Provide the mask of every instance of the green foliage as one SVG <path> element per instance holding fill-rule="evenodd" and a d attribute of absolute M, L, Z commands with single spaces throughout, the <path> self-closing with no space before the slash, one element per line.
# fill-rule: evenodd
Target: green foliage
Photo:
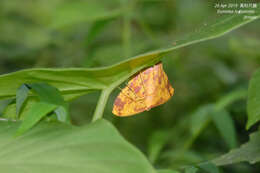
<path fill-rule="evenodd" d="M 157 173 L 180 173 L 178 171 L 172 170 L 168 170 L 164 169 L 162 170 L 157 170 Z"/>
<path fill-rule="evenodd" d="M 65 101 L 58 89 L 47 84 L 43 83 L 33 83 L 28 85 L 37 95 L 38 96 L 40 101 L 43 102 L 50 104 L 57 105 L 57 109 L 54 111 L 57 115 L 58 120 L 62 122 L 69 122 L 70 120 L 68 108 L 68 103 L 66 102 Z"/>
<path fill-rule="evenodd" d="M 31 109 L 29 110 L 28 114 L 25 119 L 22 123 L 18 130 L 16 134 L 16 136 L 18 136 L 22 134 L 31 128 L 45 116 L 53 111 L 57 108 L 57 105 L 50 104 L 45 102 L 38 102 L 34 104 L 33 104 Z"/>
<path fill-rule="evenodd" d="M 217 110 L 214 105 L 206 105 L 201 107 L 192 115 L 192 122 L 191 131 L 193 135 L 193 140 L 192 138 L 191 143 L 208 125 L 210 121 L 213 121 L 221 135 L 230 148 L 234 148 L 237 144 L 236 135 L 234 124 L 234 123 L 229 114 L 226 110 Z"/>
<path fill-rule="evenodd" d="M 213 163 L 219 166 L 237 163 L 242 162 L 248 162 L 252 164 L 253 164 L 260 161 L 260 152 L 259 148 L 260 142 L 260 133 L 259 131 L 250 135 L 250 140 L 246 143 L 240 146 L 239 148 L 231 150 L 230 152 L 221 156 L 220 157 L 213 160 Z"/>
<path fill-rule="evenodd" d="M 230 16 L 225 16 L 219 19 L 214 23 L 208 25 L 201 28 L 199 32 L 190 35 L 184 39 L 176 41 L 174 45 L 168 48 L 140 55 L 112 66 L 103 68 L 85 69 L 76 68 L 64 69 L 35 69 L 25 70 L 5 75 L 0 76 L 0 83 L 3 83 L 0 87 L 0 98 L 10 98 L 15 97 L 16 91 L 18 87 L 25 83 L 45 82 L 59 89 L 66 101 L 67 100 L 78 97 L 94 90 L 101 90 L 112 91 L 117 86 L 127 79 L 132 75 L 145 67 L 152 65 L 161 60 L 164 55 L 178 48 L 217 37 L 222 35 L 257 18 L 250 18 L 245 20 L 243 16 L 237 15 Z M 104 105 L 100 108 L 104 109 Z"/>
<path fill-rule="evenodd" d="M 189 167 L 185 169 L 185 173 L 196 173 L 199 169 L 195 167 L 191 166 L 193 167 Z"/>
<path fill-rule="evenodd" d="M 93 1 L 88 1 L 80 0 L 78 1 L 66 1 L 57 6 L 55 10 L 52 14 L 53 15 L 52 20 L 50 27 L 53 28 L 58 28 L 63 27 L 67 25 L 71 25 L 84 22 L 88 22 L 107 19 L 117 17 L 122 13 L 122 9 L 120 9 L 120 1 L 118 0 L 113 0 L 109 2 L 105 0 Z"/>
<path fill-rule="evenodd" d="M 21 111 L 25 104 L 26 99 L 27 100 L 30 89 L 25 85 L 23 84 L 22 86 L 17 89 L 16 96 L 16 116 L 19 117 Z"/>
<path fill-rule="evenodd" d="M 260 120 L 260 105 L 259 107 L 260 101 L 260 94 L 259 90 L 260 86 L 260 70 L 258 70 L 253 76 L 250 82 L 249 88 L 248 101 L 248 108 L 247 106 L 248 116 L 247 129 L 248 129 L 254 124 Z"/>
<path fill-rule="evenodd" d="M 169 131 L 165 131 L 167 130 L 163 131 L 156 131 L 150 138 L 148 145 L 148 156 L 149 160 L 154 164 L 159 155 L 162 148 L 166 145 L 169 140 L 170 135 Z"/>
<path fill-rule="evenodd" d="M 75 127 L 68 125 L 56 123 L 42 123 L 30 131 L 25 135 L 14 139 L 12 136 L 19 124 L 18 123 L 0 122 L 0 129 L 6 133 L 1 133 L 0 147 L 5 149 L 0 152 L 0 160 L 1 171 L 8 173 L 17 173 L 22 171 L 20 170 L 27 170 L 30 172 L 44 173 L 47 169 L 49 172 L 62 173 L 68 173 L 72 172 L 79 173 L 83 172 L 108 173 L 129 173 L 135 172 L 138 173 L 153 173 L 155 171 L 146 159 L 143 154 L 123 139 L 112 125 L 108 122 L 104 120 L 100 120 L 90 125 L 82 127 Z"/>
<path fill-rule="evenodd" d="M 199 172 L 212 173 L 219 173 L 219 169 L 213 164 L 209 162 L 205 162 L 207 163 L 202 163 L 196 166 L 192 166 L 188 167 L 185 169 L 185 173 L 195 173 Z"/>
<path fill-rule="evenodd" d="M 8 105 L 13 102 L 13 99 L 9 99 L 5 100 L 1 100 L 0 103 L 0 117 L 1 115 L 2 117 L 3 113 Z"/>
<path fill-rule="evenodd" d="M 239 89 L 235 90 L 224 96 L 220 99 L 218 101 L 215 106 L 217 110 L 220 110 L 225 108 L 232 103 L 238 100 L 242 99 L 246 99 L 247 97 L 247 90 L 245 89 Z"/>
<path fill-rule="evenodd" d="M 199 164 L 199 168 L 209 173 L 219 173 L 219 169 L 213 164 L 209 162 L 205 163 Z"/>
<path fill-rule="evenodd" d="M 17 109 L 18 114 L 16 115 L 18 116 L 21 109 L 28 96 L 29 90 L 30 88 L 34 92 L 35 92 L 40 101 L 41 102 L 34 103 L 29 111 L 17 133 L 17 135 L 20 135 L 29 129 L 33 126 L 45 116 L 49 113 L 53 111 L 56 113 L 57 117 L 58 120 L 62 122 L 69 122 L 68 103 L 65 102 L 59 90 L 47 84 L 43 83 L 35 83 L 31 84 L 25 84 L 23 85 L 18 89 L 16 99 L 18 104 Z"/>
<path fill-rule="evenodd" d="M 222 110 L 218 111 L 212 112 L 212 118 L 214 122 L 214 123 L 225 141 L 228 144 L 229 148 L 235 148 L 237 145 L 237 140 L 236 133 L 235 129 L 234 122 L 231 117 L 229 113 L 228 112 L 224 110 Z"/>

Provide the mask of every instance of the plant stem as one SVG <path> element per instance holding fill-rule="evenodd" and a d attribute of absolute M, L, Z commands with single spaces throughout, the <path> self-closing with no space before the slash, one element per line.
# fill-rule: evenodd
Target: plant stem
<path fill-rule="evenodd" d="M 110 94 L 112 90 L 111 88 L 106 88 L 108 89 L 103 89 L 102 91 L 96 107 L 93 117 L 92 122 L 96 122 L 95 121 L 102 118 L 104 110 Z"/>

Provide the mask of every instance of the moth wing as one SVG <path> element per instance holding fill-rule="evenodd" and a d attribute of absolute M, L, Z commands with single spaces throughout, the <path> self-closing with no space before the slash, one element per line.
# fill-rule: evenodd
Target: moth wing
<path fill-rule="evenodd" d="M 127 85 L 119 94 L 114 103 L 113 111 L 112 111 L 115 115 L 120 116 L 128 116 L 136 114 L 150 109 L 154 107 L 162 104 L 166 102 L 173 96 L 174 92 L 173 88 L 169 82 L 168 78 L 162 67 L 162 62 L 152 67 L 146 69 L 137 74 L 129 81 Z"/>
<path fill-rule="evenodd" d="M 144 89 L 142 88 L 141 81 L 139 78 L 138 74 L 137 74 L 130 80 L 125 88 L 121 90 L 114 103 L 113 109 L 112 113 L 118 116 L 129 116 L 142 112 L 146 110 L 146 106 L 144 100 Z"/>
<path fill-rule="evenodd" d="M 113 109 L 112 113 L 118 116 L 129 116 L 142 112 L 146 110 L 146 106 L 143 99 L 138 100 L 134 100 L 124 95 L 126 94 L 120 93 L 116 99 L 114 103 Z"/>
<path fill-rule="evenodd" d="M 152 74 L 149 74 L 148 80 L 146 82 L 145 87 L 146 85 L 147 96 L 145 100 L 145 104 L 147 105 L 148 109 L 150 109 L 157 106 L 162 104 L 166 102 L 172 97 L 174 93 L 174 89 L 173 88 L 169 82 L 168 78 L 162 67 L 162 63 L 156 64 L 153 68 Z"/>

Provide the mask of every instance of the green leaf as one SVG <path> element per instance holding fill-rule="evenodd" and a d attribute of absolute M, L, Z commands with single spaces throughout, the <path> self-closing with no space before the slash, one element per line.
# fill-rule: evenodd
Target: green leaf
<path fill-rule="evenodd" d="M 200 42 L 218 37 L 223 35 L 243 25 L 255 20 L 259 17 L 259 9 L 256 9 L 255 18 L 244 18 L 244 15 L 223 15 L 222 17 L 218 17 L 216 21 L 203 25 L 201 29 L 189 35 L 182 39 L 169 43 L 167 47 L 162 49 L 139 55 L 114 65 L 102 68 L 77 68 L 55 69 L 40 68 L 24 70 L 0 76 L 0 100 L 8 98 L 14 98 L 18 87 L 25 83 L 32 83 L 43 82 L 58 88 L 65 100 L 70 100 L 76 98 L 92 91 L 109 89 L 111 91 L 124 81 L 137 72 L 146 67 L 153 65 L 159 61 L 168 53 L 176 49 Z M 7 111 L 8 115 L 12 114 L 14 107 L 10 107 Z M 27 105 L 29 107 L 31 103 L 31 98 Z M 25 110 L 22 114 L 26 114 Z"/>
<path fill-rule="evenodd" d="M 203 161 L 204 160 L 203 156 L 196 152 L 191 150 L 183 150 L 179 148 L 175 148 L 175 149 L 165 151 L 160 158 L 164 159 L 169 160 L 176 165 L 176 163 L 181 166 L 184 164 L 191 163 L 198 163 Z"/>
<path fill-rule="evenodd" d="M 32 88 L 32 89 L 37 95 L 39 97 L 40 101 L 52 104 L 61 105 L 65 103 L 65 102 L 62 96 L 57 88 L 53 87 L 52 86 L 45 83 L 32 83 L 27 85 Z"/>
<path fill-rule="evenodd" d="M 229 153 L 223 155 L 218 158 L 214 159 L 212 162 L 217 165 L 220 166 L 237 163 L 242 162 L 248 162 L 252 164 L 253 164 L 260 161 L 260 131 L 259 131 L 250 135 L 250 141 L 240 146 L 239 148 L 231 150 Z"/>
<path fill-rule="evenodd" d="M 219 173 L 219 170 L 213 163 L 209 162 L 204 162 L 206 163 L 201 163 L 195 166 L 190 166 L 185 169 L 185 173 L 193 173 L 202 172 L 200 171 L 207 173 Z"/>
<path fill-rule="evenodd" d="M 191 132 L 194 138 L 196 138 L 201 132 L 209 123 L 211 120 L 210 116 L 209 115 L 212 110 L 213 106 L 212 104 L 208 104 L 200 107 L 191 115 Z"/>
<path fill-rule="evenodd" d="M 36 93 L 39 98 L 41 102 L 45 102 L 51 104 L 57 105 L 57 109 L 54 111 L 57 115 L 59 121 L 64 122 L 70 122 L 70 120 L 68 108 L 68 103 L 66 102 L 65 101 L 63 97 L 57 88 L 56 88 L 44 83 L 35 83 L 31 84 L 28 84 L 28 86 L 32 88 L 32 90 Z"/>
<path fill-rule="evenodd" d="M 5 111 L 6 107 L 13 102 L 13 99 L 7 99 L 5 100 L 0 100 L 0 116 L 2 116 L 4 111 Z"/>
<path fill-rule="evenodd" d="M 104 120 L 100 120 L 87 126 L 77 127 L 65 124 L 57 123 L 41 123 L 30 131 L 25 135 L 14 139 L 12 136 L 19 124 L 18 123 L 4 122 L 0 122 L 0 131 L 4 131 L 4 133 L 0 133 L 0 147 L 5 149 L 0 151 L 0 162 L 1 172 L 8 173 L 34 172 L 35 173 L 46 173 L 46 171 L 53 173 L 108 173 L 155 173 L 155 171 L 143 154 L 121 137 L 121 136 L 113 126 L 108 122 Z"/>
<path fill-rule="evenodd" d="M 55 105 L 43 102 L 39 102 L 34 104 L 28 113 L 28 114 L 22 123 L 18 130 L 16 134 L 16 136 L 18 136 L 22 134 L 31 128 L 45 116 L 49 113 L 53 111 L 57 108 L 57 105 Z"/>
<path fill-rule="evenodd" d="M 200 134 L 208 125 L 211 121 L 210 112 L 211 112 L 214 105 L 210 104 L 208 104 L 206 105 L 201 106 L 189 116 L 191 116 L 190 124 L 191 122 L 190 128 L 191 136 L 184 146 L 185 149 L 191 148 L 190 147 Z"/>
<path fill-rule="evenodd" d="M 219 169 L 212 163 L 208 162 L 204 163 L 202 163 L 197 166 L 202 170 L 203 170 L 207 173 L 219 173 Z"/>
<path fill-rule="evenodd" d="M 234 122 L 231 117 L 229 113 L 225 110 L 221 110 L 217 111 L 218 110 L 214 111 L 213 111 L 211 115 L 212 115 L 212 118 L 218 130 L 225 141 L 228 144 L 229 148 L 235 148 L 237 145 L 237 140 L 235 128 Z"/>
<path fill-rule="evenodd" d="M 197 172 L 199 169 L 193 166 L 185 168 L 185 173 L 197 173 Z"/>
<path fill-rule="evenodd" d="M 216 109 L 216 108 L 215 104 L 208 104 L 203 106 L 202 106 L 196 111 L 191 115 L 191 128 L 192 138 L 187 142 L 186 147 L 186 148 L 190 146 L 203 130 L 207 127 L 209 123 L 213 120 L 213 121 L 221 135 L 231 149 L 237 146 L 237 142 L 235 128 L 234 123 L 228 112 L 223 109 L 221 110 Z"/>
<path fill-rule="evenodd" d="M 57 6 L 52 15 L 52 22 L 50 26 L 52 28 L 58 28 L 71 25 L 74 25 L 78 23 L 89 22 L 117 17 L 118 16 L 122 13 L 122 10 L 119 5 L 120 5 L 120 1 L 116 0 L 109 1 L 103 0 L 96 1 L 90 0 L 78 0 L 76 1 L 64 1 L 60 4 Z"/>
<path fill-rule="evenodd" d="M 260 120 L 260 84 L 260 69 L 254 73 L 254 74 L 251 80 L 250 81 L 248 95 L 248 99 L 247 108 L 248 116 L 247 129 L 248 129 L 254 124 Z"/>
<path fill-rule="evenodd" d="M 19 117 L 20 113 L 25 104 L 24 104 L 28 97 L 28 94 L 30 90 L 24 83 L 22 86 L 18 88 L 16 95 L 16 115 L 18 119 Z"/>
<path fill-rule="evenodd" d="M 157 170 L 157 173 L 180 173 L 178 171 L 167 169 L 163 169 L 161 170 Z"/>
<path fill-rule="evenodd" d="M 149 139 L 148 148 L 148 157 L 151 162 L 154 163 L 157 159 L 160 153 L 160 152 L 165 145 L 168 141 L 170 137 L 170 132 L 166 130 L 162 130 L 160 131 L 155 131 Z"/>
<path fill-rule="evenodd" d="M 242 99 L 246 99 L 247 97 L 247 90 L 243 89 L 237 89 L 239 90 L 235 90 L 229 93 L 218 100 L 215 106 L 215 109 L 220 110 L 225 108 L 229 105 L 238 100 Z"/>
<path fill-rule="evenodd" d="M 107 20 L 102 20 L 94 22 L 91 26 L 86 37 L 85 44 L 86 47 L 88 47 L 91 43 L 99 34 L 101 32 L 104 30 L 106 25 L 110 22 L 111 22 L 111 19 L 105 19 Z"/>

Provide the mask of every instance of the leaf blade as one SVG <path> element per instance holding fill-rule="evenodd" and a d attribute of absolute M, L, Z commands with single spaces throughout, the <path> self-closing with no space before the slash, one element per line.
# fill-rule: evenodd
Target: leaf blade
<path fill-rule="evenodd" d="M 28 94 L 30 90 L 27 86 L 23 84 L 22 86 L 17 89 L 16 98 L 16 114 L 17 118 L 19 118 L 20 112 L 21 112 L 26 100 L 27 100 L 28 96 Z"/>
<path fill-rule="evenodd" d="M 27 131 L 31 128 L 38 122 L 46 115 L 51 112 L 58 107 L 55 105 L 43 102 L 38 102 L 33 105 L 28 114 L 17 131 L 16 134 L 16 136 L 20 136 L 21 135 Z"/>
<path fill-rule="evenodd" d="M 7 106 L 13 102 L 13 99 L 8 99 L 4 100 L 0 100 L 0 116 L 4 115 L 3 114 L 3 113 L 7 107 Z"/>
<path fill-rule="evenodd" d="M 253 164 L 260 161 L 260 152 L 259 148 L 260 142 L 260 133 L 259 131 L 250 135 L 250 140 L 246 143 L 242 145 L 238 148 L 232 150 L 228 153 L 221 156 L 213 160 L 212 162 L 217 165 L 220 166 L 237 163 L 241 162 L 245 162 L 245 161 L 250 163 Z"/>
<path fill-rule="evenodd" d="M 6 149 L 0 151 L 0 161 L 1 171 L 8 173 L 17 173 L 22 170 L 28 170 L 39 173 L 44 173 L 47 171 L 58 173 L 81 173 L 85 172 L 106 173 L 130 173 L 134 172 L 139 173 L 155 173 L 155 171 L 143 154 L 125 140 L 122 137 L 114 127 L 107 121 L 103 120 L 100 120 L 90 125 L 79 127 L 58 123 L 41 123 L 30 131 L 25 135 L 14 139 L 12 137 L 13 132 L 15 131 L 19 124 L 15 123 L 0 122 L 0 131 L 5 131 L 5 133 L 0 133 L 0 147 L 4 147 Z M 15 162 L 17 164 L 11 164 Z"/>
<path fill-rule="evenodd" d="M 248 119 L 246 127 L 248 129 L 254 124 L 260 120 L 260 94 L 259 90 L 260 86 L 260 69 L 258 70 L 257 70 L 250 81 L 248 95 L 248 101 L 247 105 Z"/>
<path fill-rule="evenodd" d="M 233 148 L 237 147 L 237 139 L 235 127 L 234 122 L 229 113 L 225 110 L 216 110 L 212 112 L 212 117 L 213 121 L 215 124 L 219 132 L 225 141 L 229 148 Z"/>
<path fill-rule="evenodd" d="M 35 93 L 36 91 L 36 93 L 39 98 L 41 102 L 45 102 L 50 104 L 57 105 L 57 108 L 53 111 L 55 112 L 57 116 L 59 121 L 64 122 L 70 122 L 69 111 L 69 106 L 67 102 L 66 102 L 58 89 L 52 86 L 45 83 L 31 83 L 33 84 L 28 84 L 29 88 L 30 86 Z"/>

